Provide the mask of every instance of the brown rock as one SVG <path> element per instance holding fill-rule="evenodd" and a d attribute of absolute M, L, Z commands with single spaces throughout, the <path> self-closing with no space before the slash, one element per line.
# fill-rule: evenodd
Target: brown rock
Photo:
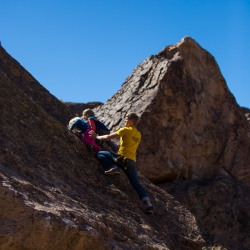
<path fill-rule="evenodd" d="M 206 240 L 206 246 L 213 246 L 217 245 L 218 248 L 207 248 L 210 249 L 226 249 L 230 250 L 237 249 L 249 249 L 250 230 L 250 187 L 242 182 L 224 177 L 217 177 L 209 181 L 197 182 L 188 180 L 184 181 L 177 180 L 170 183 L 164 183 L 157 185 L 161 188 L 165 190 L 172 195 L 192 213 L 196 218 L 199 227 L 203 236 Z"/>
<path fill-rule="evenodd" d="M 136 111 L 141 117 L 138 129 L 142 132 L 142 140 L 139 150 L 137 163 L 140 172 L 162 189 L 172 195 L 195 216 L 202 235 L 206 242 L 206 249 L 250 249 L 250 243 L 250 217 L 249 162 L 250 148 L 249 144 L 250 128 L 244 115 L 249 113 L 249 109 L 239 107 L 227 87 L 214 58 L 191 38 L 184 38 L 181 42 L 173 46 L 168 46 L 156 56 L 152 56 L 141 63 L 127 79 L 120 90 L 105 104 L 94 111 L 114 130 L 122 126 L 126 113 Z"/>
<path fill-rule="evenodd" d="M 250 123 L 250 109 L 243 107 L 241 107 L 242 110 L 245 115 L 245 117 L 246 117 L 248 122 Z M 249 135 L 250 137 L 250 132 Z"/>
<path fill-rule="evenodd" d="M 235 99 L 229 90 L 217 64 L 213 56 L 203 49 L 191 37 L 186 37 L 176 44 L 166 47 L 158 55 L 149 57 L 140 64 L 126 80 L 121 89 L 105 104 L 96 108 L 96 113 L 111 129 L 115 130 L 123 125 L 125 115 L 129 112 L 137 112 L 141 118 L 138 127 L 142 134 L 142 141 L 139 148 L 137 164 L 140 172 L 152 182 L 157 183 L 177 179 L 201 180 L 214 178 L 216 176 L 224 175 L 250 184 L 250 142 L 249 125 Z"/>
<path fill-rule="evenodd" d="M 73 112 L 75 116 L 80 116 L 78 117 L 82 116 L 83 109 L 84 110 L 89 108 L 92 109 L 99 106 L 104 104 L 100 102 L 93 102 L 83 103 L 79 103 L 65 102 L 65 103 L 69 109 Z"/>
<path fill-rule="evenodd" d="M 65 104 L 59 101 L 46 90 L 21 66 L 0 47 L 0 107 L 1 117 L 0 136 L 1 140 L 0 149 L 0 243 L 1 249 L 8 250 L 27 249 L 61 249 L 82 249 L 168 249 L 175 250 L 200 249 L 205 245 L 195 219 L 191 213 L 170 195 L 150 182 L 140 174 L 139 178 L 147 190 L 155 207 L 155 214 L 151 216 L 145 215 L 137 195 L 124 174 L 117 178 L 103 176 L 102 168 L 93 155 L 88 152 L 78 137 L 66 129 L 66 125 L 72 114 Z"/>
<path fill-rule="evenodd" d="M 40 106 L 43 110 L 45 112 L 52 116 L 64 125 L 66 125 L 73 114 L 69 108 L 57 99 L 47 90 L 40 84 L 36 80 L 32 75 L 28 72 L 14 59 L 5 51 L 3 47 L 0 47 L 0 57 L 1 65 L 0 63 L 1 77 L 1 81 L 11 88 L 11 84 L 22 93 L 20 94 L 16 93 L 18 95 L 10 96 L 11 100 L 11 105 L 18 105 L 21 97 L 21 94 L 30 99 L 33 102 Z M 61 112 L 59 112 L 53 107 L 58 107 Z M 1 91 L 5 91 L 5 89 L 1 89 Z M 40 114 L 35 114 L 38 116 Z"/>

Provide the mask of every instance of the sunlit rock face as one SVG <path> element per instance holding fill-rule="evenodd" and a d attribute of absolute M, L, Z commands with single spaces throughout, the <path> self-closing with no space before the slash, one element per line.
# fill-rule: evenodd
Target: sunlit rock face
<path fill-rule="evenodd" d="M 111 129 L 115 130 L 123 125 L 125 113 L 136 112 L 141 117 L 138 127 L 142 134 L 142 141 L 138 151 L 137 164 L 139 171 L 152 182 L 157 183 L 178 179 L 199 180 L 206 180 L 218 176 L 227 176 L 250 184 L 250 142 L 249 125 L 241 109 L 236 102 L 234 97 L 229 90 L 214 57 L 190 37 L 185 37 L 177 44 L 166 47 L 156 55 L 151 56 L 138 65 L 124 83 L 118 92 L 102 106 L 95 108 L 96 113 Z"/>

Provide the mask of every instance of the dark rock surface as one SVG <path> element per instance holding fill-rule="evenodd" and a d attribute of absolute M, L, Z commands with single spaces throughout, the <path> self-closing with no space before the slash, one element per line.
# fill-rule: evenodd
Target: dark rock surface
<path fill-rule="evenodd" d="M 248 122 L 250 123 L 250 109 L 243 107 L 241 108 L 246 117 Z M 250 134 L 249 132 L 249 136 L 250 138 Z"/>
<path fill-rule="evenodd" d="M 39 249 L 81 250 L 86 249 L 169 249 L 174 250 L 201 249 L 205 244 L 194 216 L 172 196 L 150 182 L 140 174 L 139 178 L 147 190 L 155 207 L 155 214 L 151 216 L 145 215 L 140 201 L 124 174 L 119 177 L 108 177 L 103 175 L 103 170 L 93 155 L 87 150 L 78 137 L 66 129 L 67 123 L 72 116 L 71 111 L 46 90 L 16 61 L 0 46 L 0 107 L 1 117 L 0 136 L 1 140 L 0 149 L 0 248 L 10 250 L 28 249 L 32 250 Z"/>
<path fill-rule="evenodd" d="M 104 104 L 100 102 L 95 102 L 81 103 L 65 102 L 66 106 L 73 112 L 75 116 L 77 116 L 81 117 L 82 115 L 83 110 L 88 109 L 88 108 L 93 109 L 99 106 Z"/>
<path fill-rule="evenodd" d="M 217 249 L 225 249 L 229 250 L 238 249 L 249 249 L 250 225 L 250 187 L 244 183 L 230 178 L 220 176 L 208 181 L 177 180 L 172 182 L 158 184 L 158 186 L 172 195 L 194 215 L 204 238 L 206 239 L 206 244 L 212 246 L 216 245 L 222 247 Z"/>
<path fill-rule="evenodd" d="M 36 79 L 5 51 L 3 47 L 0 46 L 0 56 L 1 84 L 5 83 L 7 88 L 1 88 L 2 95 L 6 94 L 6 98 L 8 98 L 11 100 L 8 100 L 13 107 L 13 109 L 17 109 L 18 105 L 22 100 L 23 96 L 30 100 L 31 103 L 34 103 L 42 108 L 44 113 L 45 112 L 52 116 L 64 125 L 68 123 L 69 119 L 72 118 L 73 114 L 69 108 L 53 96 L 52 94 L 36 81 Z M 5 92 L 12 88 L 15 88 L 11 91 L 13 92 L 13 96 Z M 1 100 L 2 102 L 6 102 L 6 100 Z M 32 114 L 32 106 L 30 111 Z M 35 114 L 39 117 L 39 113 Z M 55 106 L 58 109 L 54 109 Z M 59 108 L 60 112 L 57 112 Z M 15 115 L 15 112 L 12 113 Z M 23 117 L 19 117 L 20 119 Z"/>

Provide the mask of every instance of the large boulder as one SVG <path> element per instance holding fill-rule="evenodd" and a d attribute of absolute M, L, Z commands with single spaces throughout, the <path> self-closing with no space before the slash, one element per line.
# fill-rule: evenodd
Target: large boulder
<path fill-rule="evenodd" d="M 103 105 L 95 108 L 96 115 L 101 119 L 114 131 L 123 125 L 126 112 L 136 112 L 140 117 L 138 128 L 142 134 L 142 141 L 138 151 L 137 163 L 140 173 L 153 182 L 158 183 L 178 179 L 200 180 L 211 179 L 217 176 L 227 176 L 250 184 L 250 143 L 249 124 L 228 87 L 213 56 L 199 45 L 196 41 L 189 37 L 185 37 L 177 44 L 166 47 L 156 55 L 151 56 L 138 65 L 133 72 L 126 80 L 119 91 Z"/>
<path fill-rule="evenodd" d="M 237 249 L 246 250 L 250 249 L 250 186 L 240 181 L 223 176 L 219 176 L 207 181 L 179 180 L 157 184 L 160 188 L 172 195 L 194 215 L 203 236 L 206 240 L 206 245 L 212 247 L 207 249 L 223 249 L 232 250 Z"/>
<path fill-rule="evenodd" d="M 0 137 L 1 141 L 0 146 L 0 249 L 7 250 L 15 250 L 19 249 L 34 250 L 46 249 L 75 250 L 92 249 L 101 250 L 116 249 L 125 250 L 132 249 L 136 250 L 143 249 L 180 250 L 201 249 L 205 242 L 197 225 L 195 217 L 182 205 L 170 195 L 147 180 L 144 176 L 139 175 L 142 185 L 146 188 L 155 207 L 155 214 L 151 217 L 144 214 L 142 205 L 138 198 L 136 193 L 129 183 L 127 177 L 123 174 L 117 178 L 104 176 L 102 168 L 93 155 L 89 152 L 76 135 L 67 130 L 66 125 L 72 114 L 65 105 L 54 97 L 45 89 L 17 62 L 0 46 L 0 106 L 1 116 Z"/>

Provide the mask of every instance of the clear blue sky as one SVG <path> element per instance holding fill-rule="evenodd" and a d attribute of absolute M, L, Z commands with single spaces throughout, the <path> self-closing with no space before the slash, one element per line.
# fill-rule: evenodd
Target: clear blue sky
<path fill-rule="evenodd" d="M 166 46 L 177 43 L 185 36 L 190 36 L 215 57 L 230 90 L 235 97 L 239 105 L 250 108 L 250 71 L 249 67 L 250 51 L 250 0 L 126 0 L 8 0 L 1 1 L 0 14 L 0 38 L 3 48 L 27 70 L 47 89 L 57 98 L 67 102 L 85 103 L 95 101 L 105 102 L 115 94 L 127 77 L 131 74 L 133 69 L 145 59 L 151 55 L 156 54 Z"/>

